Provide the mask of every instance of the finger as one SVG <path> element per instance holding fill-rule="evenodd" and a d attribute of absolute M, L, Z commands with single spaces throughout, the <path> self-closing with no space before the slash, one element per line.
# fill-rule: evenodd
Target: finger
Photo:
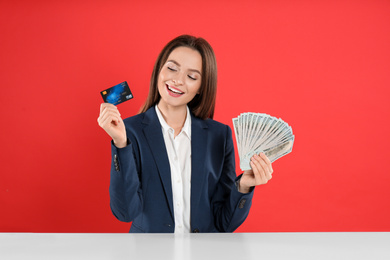
<path fill-rule="evenodd" d="M 267 165 L 269 169 L 271 175 L 273 172 L 272 164 L 271 162 L 267 156 L 263 153 L 260 153 L 260 156 L 263 158 Z"/>
<path fill-rule="evenodd" d="M 110 116 L 116 115 L 112 112 L 105 109 L 107 108 L 104 108 L 102 112 L 99 116 L 98 118 L 98 122 L 101 123 L 107 119 L 107 117 L 112 117 Z"/>
<path fill-rule="evenodd" d="M 104 118 L 108 115 L 112 116 L 121 117 L 121 116 L 118 110 L 115 108 L 105 107 L 107 108 L 104 108 L 100 116 L 100 117 Z"/>
<path fill-rule="evenodd" d="M 98 123 L 99 121 L 102 125 L 106 125 L 102 122 L 106 122 L 107 124 L 107 121 L 112 122 L 110 121 L 120 122 L 121 120 L 121 118 L 119 112 L 111 109 L 110 108 L 106 108 L 99 117 Z"/>
<path fill-rule="evenodd" d="M 106 103 L 101 103 L 100 108 L 100 113 L 107 107 L 108 107 L 112 104 Z"/>
<path fill-rule="evenodd" d="M 102 124 L 101 127 L 106 130 L 107 129 L 111 127 L 113 125 L 117 126 L 120 121 L 120 119 L 114 115 L 108 115 L 102 120 Z"/>
<path fill-rule="evenodd" d="M 116 107 L 116 106 L 110 103 L 103 102 L 103 104 L 102 102 L 100 106 L 101 108 L 108 107 Z"/>
<path fill-rule="evenodd" d="M 106 103 L 101 103 L 100 106 L 100 112 L 99 113 L 101 114 L 103 110 L 103 108 L 106 106 L 104 104 Z"/>
<path fill-rule="evenodd" d="M 262 182 L 261 178 L 259 174 L 259 172 L 256 165 L 254 161 L 251 161 L 250 163 L 252 170 L 252 174 L 254 181 L 254 186 L 257 185 L 258 185 Z"/>
<path fill-rule="evenodd" d="M 259 160 L 259 156 L 257 154 L 252 157 L 252 165 L 255 178 L 256 182 L 256 186 L 257 185 L 264 183 L 266 180 L 264 171 L 261 165 Z"/>
<path fill-rule="evenodd" d="M 265 159 L 260 156 L 254 158 L 258 161 L 258 167 L 260 171 L 261 175 L 261 176 L 263 179 L 263 184 L 267 183 L 272 177 L 270 168 Z"/>
<path fill-rule="evenodd" d="M 259 157 L 259 162 L 261 166 L 264 170 L 267 173 L 271 173 L 270 161 L 266 159 L 268 158 L 262 153 L 260 153 L 258 159 Z"/>
<path fill-rule="evenodd" d="M 103 116 L 105 117 L 100 118 L 99 124 L 102 128 L 106 130 L 107 129 L 109 128 L 112 121 L 112 116 L 108 115 Z"/>
<path fill-rule="evenodd" d="M 102 107 L 101 113 L 103 113 L 105 111 L 117 111 L 120 115 L 120 113 L 117 107 L 111 104 L 109 104 L 110 106 L 107 105 Z"/>
<path fill-rule="evenodd" d="M 100 108 L 100 114 L 105 110 L 117 110 L 119 112 L 118 108 L 114 105 L 109 103 L 101 103 Z"/>
<path fill-rule="evenodd" d="M 267 181 L 271 179 L 272 178 L 271 171 L 267 162 L 264 158 L 259 156 L 258 159 L 259 159 L 259 163 L 264 173 L 264 176 Z"/>

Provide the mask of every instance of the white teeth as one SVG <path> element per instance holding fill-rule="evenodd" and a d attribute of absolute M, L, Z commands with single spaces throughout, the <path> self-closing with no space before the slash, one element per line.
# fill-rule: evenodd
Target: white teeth
<path fill-rule="evenodd" d="M 184 93 L 177 90 L 173 89 L 172 88 L 168 86 L 168 89 L 173 92 L 178 94 L 182 94 Z"/>

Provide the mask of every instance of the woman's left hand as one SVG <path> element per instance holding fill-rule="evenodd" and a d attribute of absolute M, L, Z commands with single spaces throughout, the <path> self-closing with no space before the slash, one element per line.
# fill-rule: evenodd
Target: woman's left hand
<path fill-rule="evenodd" d="M 266 184 L 272 177 L 273 170 L 272 165 L 269 159 L 263 152 L 258 155 L 256 154 L 252 156 L 250 164 L 252 169 L 244 171 L 239 183 L 239 191 L 242 193 L 248 193 L 251 187 L 259 185 Z"/>

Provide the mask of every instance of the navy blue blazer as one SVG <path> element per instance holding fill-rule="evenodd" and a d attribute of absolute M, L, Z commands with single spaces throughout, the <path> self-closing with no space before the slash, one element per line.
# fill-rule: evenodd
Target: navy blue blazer
<path fill-rule="evenodd" d="M 129 144 L 125 147 L 119 149 L 112 144 L 112 157 L 110 187 L 110 203 L 111 209 L 116 218 L 125 222 L 132 222 L 130 233 L 173 233 L 175 228 L 174 217 L 170 167 L 161 127 L 154 106 L 144 113 L 128 118 L 124 120 Z M 236 178 L 234 148 L 231 129 L 226 125 L 210 119 L 202 120 L 191 114 L 191 151 L 192 155 L 190 212 L 191 211 L 191 232 L 232 232 L 243 223 L 249 212 L 253 195 L 253 190 L 249 193 L 243 194 L 238 191 L 235 185 Z"/>

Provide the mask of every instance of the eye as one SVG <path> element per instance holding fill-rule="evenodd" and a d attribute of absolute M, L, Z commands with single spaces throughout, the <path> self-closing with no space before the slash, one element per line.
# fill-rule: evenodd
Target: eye
<path fill-rule="evenodd" d="M 172 67 L 168 66 L 167 68 L 172 71 L 176 71 L 176 69 Z"/>
<path fill-rule="evenodd" d="M 188 75 L 188 79 L 189 78 L 192 80 L 198 80 L 196 78 L 190 75 Z"/>

